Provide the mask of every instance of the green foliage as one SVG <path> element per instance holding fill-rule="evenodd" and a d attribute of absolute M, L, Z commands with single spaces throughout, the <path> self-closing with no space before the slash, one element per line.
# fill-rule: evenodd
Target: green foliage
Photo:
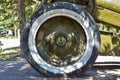
<path fill-rule="evenodd" d="M 0 19 L 0 26 L 5 26 L 9 27 L 9 29 L 13 28 L 15 24 L 16 26 L 18 21 L 17 16 L 17 11 L 18 7 L 17 9 L 17 4 L 16 0 L 1 0 L 0 3 L 1 7 L 0 16 L 1 14 Z"/>
<path fill-rule="evenodd" d="M 18 25 L 18 2 L 17 1 L 19 0 L 0 0 L 0 28 L 2 26 L 3 27 L 7 26 L 9 28 L 7 29 L 15 30 L 13 29 L 18 29 L 19 28 Z M 34 0 L 25 0 L 26 9 L 25 7 L 26 15 L 27 20 L 33 13 L 39 4 L 38 0 L 36 3 Z M 1 28 L 0 30 L 2 30 Z"/>
<path fill-rule="evenodd" d="M 5 51 L 1 50 L 0 51 L 1 51 L 0 54 L 0 61 L 9 59 L 18 55 L 19 55 L 18 52 L 19 54 L 19 49 L 12 49 L 8 50 L 3 50 Z"/>
<path fill-rule="evenodd" d="M 116 28 L 115 28 L 111 25 L 100 23 L 99 24 L 100 30 L 102 30 L 115 33 L 116 32 Z"/>
<path fill-rule="evenodd" d="M 26 0 L 25 5 L 26 5 L 25 9 L 26 15 L 26 20 L 33 14 L 38 7 L 40 3 L 41 2 L 36 0 L 36 2 L 32 0 Z"/>

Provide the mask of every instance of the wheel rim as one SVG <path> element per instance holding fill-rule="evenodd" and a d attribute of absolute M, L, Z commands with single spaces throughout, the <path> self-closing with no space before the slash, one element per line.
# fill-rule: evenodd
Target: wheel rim
<path fill-rule="evenodd" d="M 61 67 L 59 66 L 66 66 L 71 65 L 79 60 L 83 55 L 86 48 L 86 36 L 84 31 L 82 27 L 79 23 L 72 19 L 68 17 L 64 16 L 58 16 L 54 17 L 44 22 L 40 29 L 37 31 L 36 40 L 35 39 L 36 43 L 37 49 L 39 53 L 39 54 L 45 61 L 51 65 L 57 66 Z"/>
<path fill-rule="evenodd" d="M 55 9 L 57 10 L 52 10 L 47 12 L 42 15 L 36 19 L 31 28 L 29 33 L 29 37 L 28 42 L 30 53 L 35 62 L 42 68 L 46 70 L 55 74 L 60 74 L 69 73 L 81 68 L 82 67 L 87 63 L 92 53 L 93 47 L 94 45 L 93 34 L 92 30 L 89 26 L 88 28 L 89 24 L 89 20 L 88 22 L 84 21 L 86 19 L 80 15 L 73 11 L 68 10 L 64 9 Z M 38 44 L 40 42 L 38 41 L 42 39 L 42 38 L 44 39 L 42 35 L 45 35 L 43 34 L 42 30 L 43 32 L 45 28 L 44 26 L 43 30 L 42 29 L 41 25 L 45 24 L 43 23 L 50 19 L 54 17 L 59 17 L 57 16 L 63 17 L 67 17 L 71 19 L 73 19 L 73 21 L 78 22 L 81 27 L 82 27 L 84 31 L 82 32 L 85 32 L 85 36 L 87 36 L 85 42 L 86 42 L 86 46 L 83 56 L 79 57 L 81 59 L 77 60 L 79 61 L 75 60 L 77 62 L 73 63 L 75 62 L 68 64 L 63 64 L 59 66 L 57 64 L 53 64 L 49 63 L 49 59 L 48 61 L 46 60 L 48 58 L 46 55 L 46 58 L 40 57 L 44 55 L 40 54 L 39 55 L 39 51 L 40 49 L 41 53 L 45 53 L 41 51 L 43 51 L 44 48 Z M 82 12 L 80 13 L 83 15 L 86 13 Z M 38 33 L 39 34 L 41 34 L 38 38 L 37 40 Z M 40 46 L 42 48 L 37 49 L 39 48 L 36 46 Z M 63 32 L 63 34 L 67 34 L 65 33 Z M 40 33 L 37 32 L 42 32 Z M 41 31 L 39 31 L 40 29 Z M 64 13 L 65 12 L 67 13 Z M 59 31 L 58 32 L 59 34 Z"/>

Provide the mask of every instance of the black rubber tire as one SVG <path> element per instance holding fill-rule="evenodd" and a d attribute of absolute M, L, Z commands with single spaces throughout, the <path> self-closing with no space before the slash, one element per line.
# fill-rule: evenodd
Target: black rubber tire
<path fill-rule="evenodd" d="M 90 16 L 88 12 L 79 6 L 76 5 L 71 3 L 63 2 L 55 2 L 57 3 L 53 3 L 49 4 L 42 8 L 36 11 L 30 18 L 27 22 L 23 30 L 21 40 L 22 43 L 21 48 L 27 60 L 31 65 L 34 68 L 39 72 L 45 75 L 46 76 L 70 76 L 68 77 L 73 76 L 71 77 L 75 76 L 79 76 L 85 72 L 86 70 L 90 68 L 96 59 L 97 58 L 100 45 L 100 35 L 98 27 L 96 23 L 92 17 Z M 53 11 L 50 10 L 64 10 L 62 9 L 71 11 L 79 15 L 80 16 L 78 20 L 80 20 L 81 23 L 85 29 L 88 29 L 86 33 L 90 35 L 90 36 L 86 36 L 90 38 L 88 39 L 93 42 L 91 47 L 89 47 L 90 51 L 91 51 L 89 56 L 84 65 L 82 65 L 78 70 L 77 68 L 70 72 L 66 73 L 59 73 L 51 72 L 42 67 L 35 61 L 33 57 L 30 53 L 31 53 L 31 51 L 29 47 L 30 46 L 29 43 L 29 36 L 33 36 L 29 34 L 31 33 L 30 32 L 31 28 L 36 20 L 41 16 L 48 12 L 48 13 Z M 93 37 L 90 37 L 91 35 Z M 35 39 L 31 40 L 32 41 Z M 65 11 L 64 13 L 66 13 Z M 74 67 L 73 65 L 72 67 Z"/>

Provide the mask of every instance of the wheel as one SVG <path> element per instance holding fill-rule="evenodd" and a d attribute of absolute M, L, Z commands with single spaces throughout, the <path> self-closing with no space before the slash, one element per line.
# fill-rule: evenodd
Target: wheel
<path fill-rule="evenodd" d="M 91 67 L 97 57 L 100 43 L 100 36 L 98 27 L 96 23 L 90 15 L 82 8 L 81 7 L 71 3 L 63 2 L 55 2 L 57 3 L 52 3 L 47 5 L 39 10 L 37 10 L 27 22 L 25 28 L 24 28 L 21 40 L 22 43 L 21 48 L 22 49 L 27 60 L 31 65 L 33 67 L 39 72 L 48 76 L 79 76 L 83 73 L 89 68 Z"/>

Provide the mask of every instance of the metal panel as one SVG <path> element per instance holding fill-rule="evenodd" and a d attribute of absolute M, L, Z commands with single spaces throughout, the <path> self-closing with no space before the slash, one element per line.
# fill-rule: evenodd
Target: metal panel
<path fill-rule="evenodd" d="M 115 11 L 120 13 L 120 0 L 96 0 L 97 5 L 111 10 Z"/>
<path fill-rule="evenodd" d="M 116 12 L 103 8 L 98 8 L 95 13 L 95 17 L 96 19 L 101 21 L 104 22 L 117 26 L 118 26 L 119 29 L 120 27 L 120 14 Z"/>

